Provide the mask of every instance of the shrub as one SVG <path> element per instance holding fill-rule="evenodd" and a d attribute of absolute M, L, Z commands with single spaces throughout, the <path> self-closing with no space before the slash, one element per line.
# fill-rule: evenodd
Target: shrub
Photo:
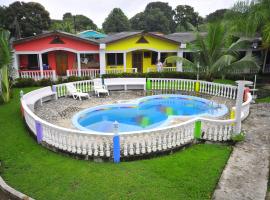
<path fill-rule="evenodd" d="M 239 134 L 231 136 L 233 137 L 231 138 L 234 143 L 235 143 L 239 142 L 244 141 L 245 137 L 245 134 L 246 133 L 242 132 Z"/>
<path fill-rule="evenodd" d="M 42 79 L 38 81 L 37 80 L 37 85 L 40 86 L 50 86 L 54 84 L 54 82 L 50 79 L 44 79 L 46 78 Z"/>
<path fill-rule="evenodd" d="M 38 85 L 34 79 L 30 78 L 19 78 L 15 80 L 15 87 L 21 88 L 26 87 L 36 86 Z"/>

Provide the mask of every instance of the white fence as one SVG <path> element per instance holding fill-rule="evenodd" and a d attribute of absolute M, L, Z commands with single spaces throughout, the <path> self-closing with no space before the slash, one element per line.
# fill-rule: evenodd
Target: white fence
<path fill-rule="evenodd" d="M 37 81 L 38 80 L 40 80 L 44 78 L 49 79 L 56 80 L 56 74 L 55 70 L 44 70 L 43 73 L 41 71 L 37 70 L 20 70 L 19 72 L 19 76 L 22 78 L 31 78 Z"/>
<path fill-rule="evenodd" d="M 120 136 L 121 157 L 137 155 L 142 155 L 155 152 L 159 152 L 168 150 L 190 143 L 194 140 L 194 133 L 195 123 L 199 121 L 201 124 L 202 138 L 207 140 L 216 141 L 225 141 L 229 140 L 234 132 L 234 127 L 235 119 L 224 120 L 210 119 L 198 117 L 176 125 L 137 132 L 133 132 L 121 133 Z M 90 131 L 83 131 L 64 128 L 48 123 L 34 114 L 29 107 L 27 100 L 30 95 L 31 98 L 31 92 L 21 98 L 24 117 L 27 124 L 31 130 L 38 138 L 42 136 L 42 141 L 51 146 L 70 153 L 88 156 L 112 158 L 113 146 L 113 133 L 108 133 L 100 135 Z M 152 83 L 152 89 L 158 88 L 164 83 L 174 85 L 173 89 L 179 89 L 187 91 L 194 91 L 195 84 L 196 80 L 172 79 L 151 79 Z M 236 92 L 235 86 L 215 84 L 202 81 L 200 82 L 211 89 L 207 90 L 202 89 L 201 92 L 209 94 L 215 94 L 212 91 L 219 89 L 220 96 L 231 99 L 235 99 L 235 96 L 233 92 L 226 92 L 232 90 Z M 92 80 L 82 81 L 74 82 L 75 86 L 85 92 L 92 91 Z M 242 120 L 248 116 L 249 108 L 252 98 L 250 94 L 248 94 L 248 100 L 242 104 Z M 54 85 L 52 90 L 57 91 L 59 97 L 66 96 L 66 91 L 65 84 Z M 42 89 L 35 90 L 35 95 L 40 91 L 42 94 Z"/>
<path fill-rule="evenodd" d="M 79 73 L 78 69 L 74 69 L 70 70 L 67 70 L 67 74 L 68 78 L 69 76 L 73 76 L 80 77 L 78 76 L 84 77 L 88 77 L 93 78 L 99 77 L 100 73 L 100 70 L 98 69 L 81 69 L 81 73 L 79 76 Z"/>

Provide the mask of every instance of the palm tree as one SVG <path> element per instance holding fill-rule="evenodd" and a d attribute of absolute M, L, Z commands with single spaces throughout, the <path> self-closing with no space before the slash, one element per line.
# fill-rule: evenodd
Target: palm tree
<path fill-rule="evenodd" d="M 269 13 L 270 7 L 270 0 L 261 0 L 251 1 L 245 0 L 247 1 L 241 1 L 235 4 L 230 12 L 228 12 L 225 19 L 227 26 L 232 34 L 240 36 L 250 37 L 254 37 L 256 34 L 260 33 L 262 37 L 262 41 L 264 50 L 263 72 L 265 67 L 268 53 L 270 46 L 270 11 Z"/>
<path fill-rule="evenodd" d="M 205 72 L 208 79 L 212 79 L 213 75 L 219 73 L 224 75 L 230 71 L 235 69 L 239 70 L 243 70 L 247 68 L 259 68 L 256 58 L 249 54 L 245 55 L 243 58 L 239 59 L 239 55 L 238 51 L 243 48 L 247 47 L 250 42 L 246 39 L 240 39 L 233 43 L 230 38 L 227 37 L 224 25 L 215 23 L 208 26 L 208 33 L 205 37 L 196 32 L 196 41 L 187 47 L 193 52 L 194 56 L 194 60 L 193 62 L 184 58 L 173 56 L 167 58 L 165 63 L 183 62 L 184 66 L 191 68 L 195 71 L 197 71 L 199 65 L 199 69 Z"/>
<path fill-rule="evenodd" d="M 0 68 L 2 76 L 1 84 L 2 86 L 2 97 L 4 101 L 5 102 L 9 102 L 10 98 L 9 77 L 8 72 L 8 70 L 12 61 L 12 53 L 11 48 L 9 42 L 10 35 L 9 31 L 8 31 L 1 29 L 0 30 Z"/>

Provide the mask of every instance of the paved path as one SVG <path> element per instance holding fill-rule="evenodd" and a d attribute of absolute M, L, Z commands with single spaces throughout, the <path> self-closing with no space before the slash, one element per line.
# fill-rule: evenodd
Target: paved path
<path fill-rule="evenodd" d="M 218 184 L 216 191 L 214 192 L 213 199 L 220 200 L 264 200 L 266 196 L 267 185 L 269 169 L 270 141 L 270 104 L 253 104 L 251 108 L 250 116 L 245 121 L 242 128 L 246 131 L 246 140 L 236 145 Z"/>

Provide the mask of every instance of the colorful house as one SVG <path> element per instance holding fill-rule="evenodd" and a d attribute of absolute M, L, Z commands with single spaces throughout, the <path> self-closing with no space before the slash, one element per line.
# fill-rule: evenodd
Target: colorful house
<path fill-rule="evenodd" d="M 130 73 L 155 71 L 157 60 L 161 60 L 163 62 L 166 57 L 170 55 L 174 55 L 183 56 L 186 45 L 177 38 L 142 31 L 132 32 L 123 32 L 107 36 L 105 38 L 96 40 L 84 38 L 76 35 L 57 31 L 50 32 L 27 38 L 17 40 L 13 42 L 14 54 L 14 66 L 18 72 L 18 76 L 25 77 L 31 77 L 35 79 L 46 78 L 55 78 L 58 76 L 86 76 L 95 77 L 101 74 L 109 73 L 132 72 Z M 174 71 L 182 71 L 182 64 L 178 62 L 176 66 L 168 67 L 165 70 Z"/>

